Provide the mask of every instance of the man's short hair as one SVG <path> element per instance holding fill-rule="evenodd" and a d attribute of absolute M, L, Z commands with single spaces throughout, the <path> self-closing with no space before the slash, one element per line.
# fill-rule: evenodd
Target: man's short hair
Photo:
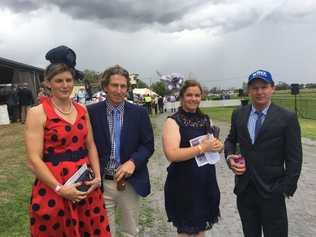
<path fill-rule="evenodd" d="M 109 68 L 104 71 L 101 77 L 101 87 L 102 89 L 107 86 L 109 85 L 110 81 L 112 75 L 120 75 L 126 78 L 127 82 L 127 85 L 129 88 L 130 82 L 129 72 L 125 69 L 119 65 L 115 65 Z"/>

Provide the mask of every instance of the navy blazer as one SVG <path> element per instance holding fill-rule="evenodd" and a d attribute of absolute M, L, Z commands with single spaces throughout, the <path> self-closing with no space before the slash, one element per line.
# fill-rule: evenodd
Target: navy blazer
<path fill-rule="evenodd" d="M 256 187 L 261 196 L 268 198 L 274 194 L 285 194 L 292 197 L 297 187 L 297 182 L 300 175 L 302 163 L 302 149 L 299 123 L 295 114 L 280 107 L 272 103 L 269 108 L 265 119 L 254 144 L 252 144 L 248 129 L 248 120 L 251 109 L 251 105 L 243 106 L 235 110 L 232 115 L 231 126 L 230 132 L 225 142 L 225 156 L 236 153 L 236 146 L 239 145 L 240 152 L 245 158 L 247 170 L 243 175 L 235 176 L 236 185 L 234 191 L 236 194 L 240 194 L 246 187 L 250 179 Z"/>
<path fill-rule="evenodd" d="M 145 197 L 150 193 L 150 183 L 147 165 L 148 160 L 154 151 L 154 138 L 152 126 L 146 110 L 140 106 L 125 102 L 123 124 L 121 134 L 121 162 L 123 163 L 132 158 L 136 167 L 133 175 L 127 179 L 139 195 Z M 107 119 L 106 108 L 106 102 L 103 101 L 98 103 L 87 106 L 93 131 L 95 141 L 100 161 L 101 174 L 103 177 L 106 161 L 110 158 L 111 150 L 111 144 L 110 133 Z"/>

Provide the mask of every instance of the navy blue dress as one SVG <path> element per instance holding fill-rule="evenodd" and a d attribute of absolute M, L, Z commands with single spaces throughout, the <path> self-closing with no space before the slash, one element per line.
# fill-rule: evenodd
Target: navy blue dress
<path fill-rule="evenodd" d="M 177 229 L 178 233 L 195 234 L 210 229 L 214 223 L 218 222 L 220 214 L 219 206 L 220 200 L 220 193 L 216 178 L 215 165 L 206 165 L 198 167 L 194 158 L 189 160 L 181 162 L 172 162 L 167 169 L 168 173 L 164 188 L 165 192 L 165 206 L 168 218 L 168 221 L 172 222 Z M 169 117 L 173 119 L 178 123 L 181 138 L 180 147 L 190 147 L 189 139 L 212 132 L 208 116 L 200 113 L 190 113 L 186 112 L 180 108 L 179 111 Z"/>

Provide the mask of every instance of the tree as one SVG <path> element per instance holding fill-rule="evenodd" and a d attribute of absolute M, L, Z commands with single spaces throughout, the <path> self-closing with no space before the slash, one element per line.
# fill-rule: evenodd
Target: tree
<path fill-rule="evenodd" d="M 140 79 L 137 79 L 136 89 L 137 88 L 148 88 L 148 86 L 145 82 Z"/>
<path fill-rule="evenodd" d="M 305 86 L 305 88 L 316 88 L 316 83 L 307 83 Z"/>
<path fill-rule="evenodd" d="M 161 96 L 165 96 L 167 91 L 166 90 L 165 84 L 161 81 L 158 81 L 156 82 L 151 85 L 151 89 L 155 92 Z"/>
<path fill-rule="evenodd" d="M 285 82 L 279 81 L 277 85 L 275 86 L 276 90 L 286 90 L 290 89 L 290 85 Z"/>
<path fill-rule="evenodd" d="M 98 75 L 96 71 L 92 70 L 85 69 L 83 73 L 84 73 L 84 79 L 85 79 L 91 83 L 98 83 Z"/>

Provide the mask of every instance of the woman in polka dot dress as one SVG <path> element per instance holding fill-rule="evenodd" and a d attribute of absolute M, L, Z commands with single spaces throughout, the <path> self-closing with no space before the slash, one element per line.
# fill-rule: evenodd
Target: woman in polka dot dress
<path fill-rule="evenodd" d="M 65 64 L 60 64 L 49 65 L 46 70 L 46 79 L 51 90 L 51 96 L 43 101 L 40 105 L 33 107 L 28 115 L 26 125 L 26 144 L 29 158 L 28 162 L 31 169 L 36 176 L 36 180 L 33 187 L 29 212 L 30 218 L 30 232 L 32 237 L 64 237 L 100 236 L 107 237 L 111 236 L 104 202 L 100 187 L 101 181 L 98 156 L 94 142 L 88 115 L 84 107 L 70 100 L 70 95 L 73 89 L 75 71 Z M 64 186 L 63 185 L 83 164 L 87 164 L 94 171 L 95 177 L 92 181 L 85 183 L 91 187 L 85 192 L 81 192 L 76 188 L 80 183 Z"/>

